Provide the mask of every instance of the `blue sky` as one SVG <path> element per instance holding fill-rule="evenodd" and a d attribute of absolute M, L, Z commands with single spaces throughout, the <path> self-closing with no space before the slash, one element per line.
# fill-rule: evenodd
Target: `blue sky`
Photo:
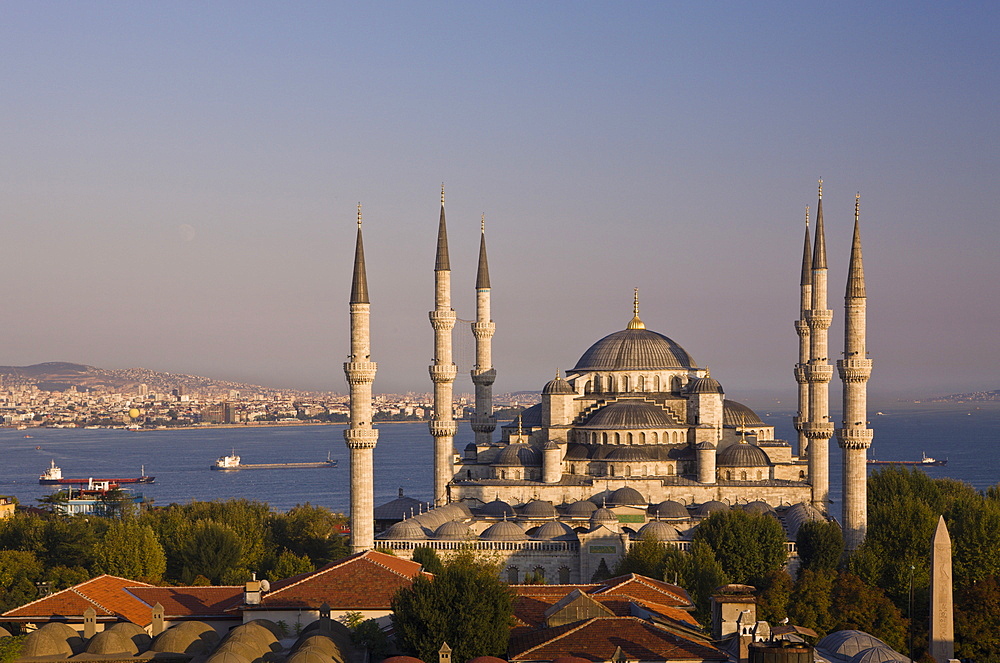
<path fill-rule="evenodd" d="M 838 354 L 854 192 L 861 191 L 874 393 L 926 395 L 999 387 L 997 221 L 992 200 L 998 169 L 998 16 L 992 3 L 494 3 L 10 2 L 0 5 L 0 123 L 5 313 L 0 339 L 3 365 L 65 360 L 107 367 L 137 366 L 290 387 L 345 390 L 341 364 L 348 350 L 347 303 L 356 203 L 363 202 L 379 391 L 428 390 L 432 272 L 440 183 L 446 182 L 456 311 L 463 320 L 474 317 L 474 274 L 481 212 L 486 214 L 493 283 L 497 390 L 538 389 L 557 368 L 570 368 L 591 343 L 628 323 L 633 287 L 639 287 L 646 325 L 677 340 L 736 397 L 758 391 L 793 396 L 798 274 L 804 206 L 816 204 L 816 179 L 823 176 L 834 320 L 831 357 Z"/>

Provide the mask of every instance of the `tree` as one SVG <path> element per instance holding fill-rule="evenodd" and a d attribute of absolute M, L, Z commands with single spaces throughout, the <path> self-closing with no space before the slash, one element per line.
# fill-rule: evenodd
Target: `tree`
<path fill-rule="evenodd" d="M 616 576 L 633 573 L 659 579 L 663 577 L 667 554 L 667 545 L 649 536 L 644 536 L 639 542 L 631 546 L 626 553 L 616 564 L 612 573 Z"/>
<path fill-rule="evenodd" d="M 274 515 L 272 530 L 275 544 L 286 548 L 298 556 L 307 555 L 314 565 L 319 566 L 339 557 L 341 536 L 338 527 L 347 521 L 341 514 L 334 514 L 328 509 L 307 503 L 303 505 L 297 505 L 284 514 Z"/>
<path fill-rule="evenodd" d="M 995 660 L 1000 648 L 1000 631 L 995 627 L 1000 621 L 1000 583 L 996 577 L 988 577 L 970 586 L 957 589 L 955 596 L 956 609 L 955 614 L 956 656 L 963 660 L 984 661 Z"/>
<path fill-rule="evenodd" d="M 190 582 L 197 575 L 205 576 L 214 584 L 220 584 L 228 571 L 237 569 L 243 553 L 243 547 L 239 537 L 231 528 L 211 520 L 199 520 L 191 528 L 182 547 L 177 551 L 182 570 L 181 577 L 186 582 Z"/>
<path fill-rule="evenodd" d="M 275 579 L 289 578 L 297 575 L 314 571 L 315 567 L 307 556 L 300 556 L 285 549 L 279 554 L 271 571 L 270 576 Z"/>
<path fill-rule="evenodd" d="M 42 578 L 43 567 L 33 552 L 28 551 L 0 550 L 0 612 L 4 612 L 36 599 L 37 591 L 34 583 Z"/>
<path fill-rule="evenodd" d="M 420 563 L 423 567 L 423 571 L 434 574 L 442 573 L 443 569 L 443 564 L 435 549 L 428 546 L 420 546 L 415 549 L 412 557 L 412 561 Z"/>
<path fill-rule="evenodd" d="M 836 522 L 813 521 L 804 523 L 800 526 L 796 536 L 797 548 L 801 563 L 801 568 L 807 568 L 812 570 L 827 569 L 837 569 L 844 551 L 844 545 L 842 533 L 840 527 Z"/>
<path fill-rule="evenodd" d="M 876 636 L 898 651 L 903 651 L 906 644 L 906 623 L 900 611 L 881 590 L 867 585 L 858 577 L 849 573 L 841 573 L 832 586 L 831 605 L 832 631 L 847 630 L 860 630 Z"/>
<path fill-rule="evenodd" d="M 814 570 L 804 569 L 800 574 L 792 592 L 791 599 L 789 603 L 788 614 L 793 623 L 813 629 L 822 637 L 829 633 L 833 624 L 831 609 L 833 583 L 837 572 L 829 570 Z"/>
<path fill-rule="evenodd" d="M 394 628 L 404 649 L 425 661 L 435 660 L 442 643 L 447 642 L 452 648 L 453 661 L 466 661 L 479 656 L 505 656 L 510 628 L 513 622 L 512 610 L 513 594 L 509 587 L 499 579 L 498 565 L 477 560 L 472 551 L 464 550 L 446 562 L 442 571 L 432 578 L 422 575 L 415 578 L 411 587 L 399 590 L 392 602 Z"/>
<path fill-rule="evenodd" d="M 793 582 L 790 576 L 783 570 L 775 570 L 768 574 L 759 588 L 757 599 L 757 619 L 767 621 L 773 624 L 779 622 L 788 617 L 788 608 L 793 588 Z"/>
<path fill-rule="evenodd" d="M 712 595 L 717 588 L 730 582 L 730 579 L 717 559 L 713 550 L 705 541 L 695 539 L 690 548 L 688 566 L 685 573 L 683 586 L 687 589 L 695 606 L 695 618 L 704 625 L 709 623 L 710 617 L 710 600 Z"/>
<path fill-rule="evenodd" d="M 612 578 L 613 576 L 604 558 L 602 557 L 597 568 L 591 578 L 591 582 L 600 582 Z"/>
<path fill-rule="evenodd" d="M 772 571 L 783 567 L 787 559 L 784 530 L 776 519 L 768 515 L 753 514 L 742 511 L 726 511 L 713 514 L 699 525 L 694 538 L 709 544 L 725 572 L 734 582 L 755 585 Z"/>
<path fill-rule="evenodd" d="M 111 522 L 95 552 L 95 569 L 100 572 L 153 583 L 160 582 L 166 569 L 166 559 L 164 551 L 151 527 L 142 524 L 133 517 L 123 520 Z"/>

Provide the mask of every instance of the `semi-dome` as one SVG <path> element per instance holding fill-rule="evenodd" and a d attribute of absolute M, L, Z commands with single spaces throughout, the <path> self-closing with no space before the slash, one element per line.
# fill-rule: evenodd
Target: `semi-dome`
<path fill-rule="evenodd" d="M 651 508 L 651 514 L 659 518 L 674 519 L 688 519 L 690 516 L 685 506 L 678 502 L 673 500 L 665 500 Z"/>
<path fill-rule="evenodd" d="M 758 426 L 764 426 L 766 425 L 756 413 L 749 407 L 741 403 L 730 400 L 724 400 L 723 407 L 723 425 L 729 427 Z"/>
<path fill-rule="evenodd" d="M 741 441 L 727 447 L 717 454 L 717 466 L 722 467 L 769 467 L 771 463 L 769 458 L 766 453 L 760 447 Z"/>
<path fill-rule="evenodd" d="M 556 518 L 558 514 L 551 502 L 537 499 L 526 504 L 521 510 L 521 517 L 536 519 L 547 518 Z"/>
<path fill-rule="evenodd" d="M 510 444 L 499 453 L 493 465 L 498 466 L 541 466 L 541 456 L 538 449 L 528 444 L 522 443 Z"/>
<path fill-rule="evenodd" d="M 495 541 L 522 541 L 528 539 L 524 530 L 514 522 L 504 520 L 494 524 L 484 531 L 481 536 L 482 540 Z"/>
<path fill-rule="evenodd" d="M 594 511 L 599 507 L 590 500 L 581 500 L 571 503 L 565 510 L 565 515 L 574 518 L 589 518 Z"/>
<path fill-rule="evenodd" d="M 542 540 L 569 539 L 576 539 L 575 532 L 568 526 L 558 521 L 550 521 L 545 523 L 534 532 L 533 537 Z"/>
<path fill-rule="evenodd" d="M 511 517 L 515 516 L 514 509 L 507 503 L 499 499 L 493 501 L 486 504 L 481 507 L 481 515 L 488 517 Z"/>
<path fill-rule="evenodd" d="M 591 526 L 604 525 L 617 525 L 619 522 L 618 518 L 613 511 L 605 507 L 597 508 L 591 515 L 590 520 Z"/>
<path fill-rule="evenodd" d="M 616 490 L 610 494 L 607 499 L 607 504 L 613 506 L 640 506 L 644 507 L 648 506 L 648 501 L 635 489 L 629 486 L 625 486 Z"/>
<path fill-rule="evenodd" d="M 720 383 L 715 379 L 709 376 L 692 379 L 688 384 L 687 391 L 694 394 L 703 393 L 723 394 L 724 392 Z"/>
<path fill-rule="evenodd" d="M 566 460 L 584 460 L 590 458 L 590 451 L 585 445 L 577 443 L 570 443 L 567 448 L 564 458 Z"/>
<path fill-rule="evenodd" d="M 624 445 L 616 447 L 606 458 L 606 460 L 613 461 L 621 461 L 638 462 L 651 460 L 649 453 L 641 446 Z"/>
<path fill-rule="evenodd" d="M 468 540 L 474 536 L 471 530 L 465 523 L 453 520 L 441 525 L 435 532 L 435 538 L 441 540 Z"/>
<path fill-rule="evenodd" d="M 678 425 L 666 410 L 653 403 L 641 400 L 630 399 L 617 401 L 601 408 L 592 414 L 578 427 L 588 429 L 610 429 L 614 430 L 627 429 L 656 428 L 672 427 Z"/>
<path fill-rule="evenodd" d="M 675 369 L 697 368 L 686 351 L 666 336 L 646 329 L 627 329 L 610 334 L 595 343 L 581 356 L 573 371 L 610 371 Z"/>
<path fill-rule="evenodd" d="M 664 522 L 658 521 L 650 521 L 640 528 L 637 534 L 638 539 L 650 538 L 656 541 L 674 541 L 680 538 L 678 531 L 672 526 Z"/>
<path fill-rule="evenodd" d="M 701 517 L 707 517 L 714 513 L 726 511 L 729 511 L 730 507 L 723 502 L 711 500 L 697 506 L 694 510 L 694 515 Z"/>
<path fill-rule="evenodd" d="M 549 382 L 543 387 L 542 393 L 543 395 L 550 394 L 574 394 L 576 393 L 570 383 L 561 377 L 557 377 Z"/>

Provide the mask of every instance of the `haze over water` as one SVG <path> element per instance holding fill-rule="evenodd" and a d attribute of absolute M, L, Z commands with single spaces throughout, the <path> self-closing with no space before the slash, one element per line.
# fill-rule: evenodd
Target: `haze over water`
<path fill-rule="evenodd" d="M 64 477 L 113 476 L 138 476 L 142 464 L 157 483 L 135 487 L 158 505 L 195 500 L 246 498 L 267 502 L 276 510 L 286 510 L 298 503 L 309 502 L 345 513 L 349 506 L 349 462 L 342 436 L 343 425 L 266 428 L 225 428 L 142 432 L 60 429 L 0 430 L 0 453 L 3 469 L 0 473 L 0 494 L 12 494 L 28 505 L 54 488 L 37 484 L 37 477 L 52 459 L 63 469 Z M 1000 455 L 996 454 L 996 431 L 1000 429 L 1000 403 L 965 404 L 925 404 L 899 404 L 879 416 L 871 413 L 871 426 L 875 432 L 872 457 L 887 460 L 919 460 L 921 453 L 948 460 L 948 466 L 925 468 L 931 477 L 952 477 L 969 483 L 981 490 L 1000 482 Z M 375 454 L 375 505 L 395 499 L 400 487 L 409 496 L 427 500 L 431 495 L 432 442 L 426 423 L 382 424 Z M 328 451 L 340 463 L 336 469 L 209 471 L 212 461 L 234 449 L 246 463 L 316 461 L 326 459 Z M 834 439 L 831 443 L 831 493 L 835 502 L 830 511 L 838 516 L 841 489 L 840 452 Z M 789 412 L 758 410 L 764 421 L 775 424 L 777 438 L 794 439 Z M 460 451 L 473 437 L 466 421 L 460 424 L 455 446 Z"/>

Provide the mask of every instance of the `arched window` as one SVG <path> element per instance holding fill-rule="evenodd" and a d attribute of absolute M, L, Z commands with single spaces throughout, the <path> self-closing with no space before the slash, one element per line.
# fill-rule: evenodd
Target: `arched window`
<path fill-rule="evenodd" d="M 563 566 L 559 568 L 559 584 L 570 584 L 570 570 L 567 566 Z"/>
<path fill-rule="evenodd" d="M 600 375 L 595 375 L 593 381 L 593 388 L 594 392 L 600 393 L 602 390 L 602 381 Z"/>
<path fill-rule="evenodd" d="M 681 388 L 681 381 L 678 376 L 674 376 L 671 380 L 671 391 L 675 392 L 679 392 Z"/>
<path fill-rule="evenodd" d="M 632 473 L 631 466 L 626 466 L 625 471 L 625 475 L 626 477 L 630 477 Z"/>
<path fill-rule="evenodd" d="M 762 471 L 758 470 L 757 473 L 757 480 L 762 480 Z"/>
<path fill-rule="evenodd" d="M 732 475 L 731 471 L 727 470 L 726 473 L 726 480 L 730 480 L 732 479 Z"/>
<path fill-rule="evenodd" d="M 607 379 L 607 392 L 615 392 L 615 381 L 613 376 L 609 375 Z"/>
<path fill-rule="evenodd" d="M 801 470 L 800 469 L 799 475 L 799 479 L 800 481 L 804 481 L 806 476 L 805 473 L 805 471 Z"/>
<path fill-rule="evenodd" d="M 645 391 L 645 377 L 641 375 L 637 378 L 637 390 L 640 391 Z"/>
<path fill-rule="evenodd" d="M 507 567 L 507 580 L 508 584 L 517 584 L 519 579 L 519 571 L 518 567 L 514 566 Z"/>
<path fill-rule="evenodd" d="M 660 376 L 656 375 L 653 380 L 654 384 L 654 391 L 659 392 L 660 390 Z"/>
<path fill-rule="evenodd" d="M 652 435 L 652 443 L 657 445 L 658 441 L 658 432 L 653 431 L 651 435 Z"/>
<path fill-rule="evenodd" d="M 610 465 L 609 468 L 609 472 L 610 476 L 615 476 L 615 470 L 614 465 Z"/>
<path fill-rule="evenodd" d="M 501 470 L 500 473 L 500 478 L 502 479 L 506 479 L 506 472 L 505 470 Z"/>
<path fill-rule="evenodd" d="M 576 468 L 575 463 L 571 464 L 570 465 L 570 473 L 572 474 L 576 474 Z"/>
<path fill-rule="evenodd" d="M 534 581 L 540 584 L 545 584 L 545 572 L 544 568 L 540 566 L 536 566 L 533 570 L 534 577 Z"/>
<path fill-rule="evenodd" d="M 472 475 L 471 470 L 467 470 L 467 478 L 470 479 L 472 478 Z"/>
<path fill-rule="evenodd" d="M 639 442 L 642 446 L 646 444 L 646 436 L 645 432 L 641 432 L 639 435 Z"/>
<path fill-rule="evenodd" d="M 604 444 L 608 444 L 608 435 L 605 431 L 605 433 L 602 433 L 602 440 Z"/>
<path fill-rule="evenodd" d="M 623 375 L 621 380 L 622 384 L 621 391 L 625 392 L 629 391 L 629 376 L 625 375 L 624 377 Z"/>
<path fill-rule="evenodd" d="M 614 432 L 614 443 L 616 444 L 621 444 L 620 433 L 616 432 L 615 434 Z"/>
<path fill-rule="evenodd" d="M 668 465 L 667 468 L 667 474 L 670 475 L 674 475 L 675 471 L 674 466 L 672 465 Z"/>
<path fill-rule="evenodd" d="M 584 388 L 584 394 L 588 394 L 592 393 L 593 389 L 593 386 L 592 381 L 588 381 L 585 383 Z"/>
<path fill-rule="evenodd" d="M 747 479 L 747 474 L 744 470 L 742 473 L 741 471 L 741 479 L 742 481 L 746 481 Z"/>
<path fill-rule="evenodd" d="M 627 444 L 631 445 L 632 443 L 633 445 L 633 435 L 630 431 L 628 434 L 627 432 Z"/>

